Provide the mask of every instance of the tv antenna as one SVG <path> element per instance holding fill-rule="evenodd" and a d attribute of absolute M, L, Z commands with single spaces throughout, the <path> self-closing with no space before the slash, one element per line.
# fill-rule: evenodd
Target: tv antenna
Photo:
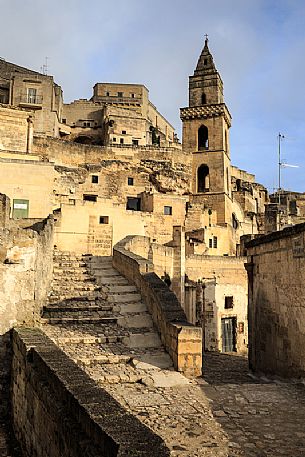
<path fill-rule="evenodd" d="M 45 61 L 41 68 L 41 71 L 43 75 L 47 75 L 48 73 L 48 61 L 49 59 L 46 55 L 45 60 Z"/>
<path fill-rule="evenodd" d="M 299 168 L 299 166 L 297 165 L 293 165 L 285 163 L 287 162 L 282 161 L 281 152 L 281 143 L 285 137 L 285 136 L 280 133 L 278 135 L 278 201 L 279 205 L 281 202 L 280 198 L 281 190 L 281 172 L 282 168 Z"/>

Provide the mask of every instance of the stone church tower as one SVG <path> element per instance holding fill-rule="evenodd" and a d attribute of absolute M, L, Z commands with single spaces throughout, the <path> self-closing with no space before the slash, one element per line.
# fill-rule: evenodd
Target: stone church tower
<path fill-rule="evenodd" d="M 192 154 L 192 175 L 191 192 L 196 203 L 204 203 L 208 207 L 216 211 L 218 224 L 232 224 L 231 179 L 231 169 L 229 143 L 229 129 L 231 125 L 231 116 L 224 102 L 223 93 L 223 82 L 216 68 L 211 54 L 208 47 L 208 39 L 206 38 L 204 47 L 199 58 L 194 74 L 189 79 L 189 107 L 181 109 L 181 117 L 183 124 L 183 151 Z"/>

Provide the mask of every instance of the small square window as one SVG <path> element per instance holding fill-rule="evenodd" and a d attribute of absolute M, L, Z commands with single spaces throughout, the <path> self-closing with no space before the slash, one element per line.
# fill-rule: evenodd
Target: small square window
<path fill-rule="evenodd" d="M 122 134 L 126 134 L 126 130 L 122 130 Z"/>
<path fill-rule="evenodd" d="M 132 177 L 128 177 L 128 185 L 133 186 L 134 184 L 134 178 Z"/>
<path fill-rule="evenodd" d="M 211 239 L 209 239 L 209 248 L 212 248 L 213 246 L 213 240 Z"/>
<path fill-rule="evenodd" d="M 172 207 L 170 206 L 164 206 L 164 215 L 172 215 Z"/>
<path fill-rule="evenodd" d="M 120 144 L 124 144 L 124 139 L 122 138 L 120 138 Z"/>
<path fill-rule="evenodd" d="M 109 216 L 100 216 L 99 219 L 99 224 L 109 224 Z"/>
<path fill-rule="evenodd" d="M 64 117 L 62 120 L 63 125 L 64 124 L 66 124 L 66 119 Z"/>
<path fill-rule="evenodd" d="M 133 139 L 132 142 L 133 145 L 138 146 L 139 142 L 137 139 Z"/>
<path fill-rule="evenodd" d="M 75 199 L 69 199 L 69 205 L 75 205 Z"/>
<path fill-rule="evenodd" d="M 233 307 L 233 296 L 225 296 L 225 309 L 232 309 Z"/>
<path fill-rule="evenodd" d="M 123 92 L 118 92 L 118 97 L 121 98 L 123 97 Z"/>
<path fill-rule="evenodd" d="M 116 138 L 115 137 L 111 140 L 114 142 L 116 142 Z"/>
<path fill-rule="evenodd" d="M 92 184 L 93 183 L 97 184 L 99 182 L 99 178 L 98 175 L 93 175 L 91 176 L 92 180 Z"/>
<path fill-rule="evenodd" d="M 217 237 L 215 236 L 213 236 L 213 248 L 217 248 Z"/>

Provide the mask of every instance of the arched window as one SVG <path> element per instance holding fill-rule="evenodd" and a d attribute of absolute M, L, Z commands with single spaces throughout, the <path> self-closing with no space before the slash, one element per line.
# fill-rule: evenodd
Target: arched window
<path fill-rule="evenodd" d="M 198 133 L 198 149 L 200 150 L 204 149 L 208 149 L 209 145 L 208 144 L 208 128 L 205 126 L 203 125 L 199 128 Z"/>
<path fill-rule="evenodd" d="M 197 175 L 197 189 L 198 193 L 207 192 L 209 191 L 210 184 L 209 175 L 209 168 L 208 166 L 203 164 L 198 168 Z"/>
<path fill-rule="evenodd" d="M 204 93 L 202 93 L 201 100 L 201 104 L 204 105 L 207 103 L 206 98 L 206 94 Z"/>

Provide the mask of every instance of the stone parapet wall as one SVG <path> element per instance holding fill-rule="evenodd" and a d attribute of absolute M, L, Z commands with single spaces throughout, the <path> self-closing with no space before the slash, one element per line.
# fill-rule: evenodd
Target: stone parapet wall
<path fill-rule="evenodd" d="M 184 312 L 175 294 L 169 290 L 165 283 L 153 272 L 153 263 L 150 261 L 128 250 L 132 244 L 133 237 L 129 236 L 114 246 L 113 251 L 113 264 L 116 269 L 136 285 L 144 300 L 153 319 L 154 323 L 160 334 L 161 340 L 172 359 L 176 370 L 180 371 L 188 376 L 200 376 L 202 369 L 202 330 L 188 323 Z"/>
<path fill-rule="evenodd" d="M 11 387 L 12 397 L 12 414 L 15 433 L 22 447 L 24 457 L 122 457 L 129 456 L 146 457 L 148 453 L 152 457 L 163 457 L 171 455 L 162 440 L 133 416 L 128 413 L 104 390 L 98 387 L 93 380 L 70 359 L 47 337 L 38 329 L 19 328 L 12 331 L 13 358 Z"/>

